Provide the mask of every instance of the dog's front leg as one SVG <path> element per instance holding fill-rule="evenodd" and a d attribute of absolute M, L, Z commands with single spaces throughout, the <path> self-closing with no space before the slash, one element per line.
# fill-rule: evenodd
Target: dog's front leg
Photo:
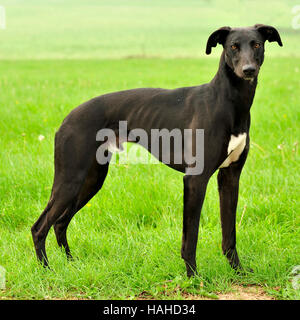
<path fill-rule="evenodd" d="M 235 164 L 227 168 L 223 168 L 219 170 L 218 177 L 218 184 L 220 203 L 221 224 L 222 230 L 222 247 L 223 253 L 227 258 L 232 268 L 237 269 L 242 269 L 236 248 L 236 211 L 238 199 L 239 185 L 239 179 L 243 164 L 239 163 L 240 164 Z"/>
<path fill-rule="evenodd" d="M 183 180 L 184 180 L 184 197 L 183 220 L 183 227 L 182 244 L 181 255 L 185 262 L 187 271 L 187 276 L 190 277 L 196 274 L 196 250 L 197 244 L 199 223 L 201 210 L 205 195 L 207 183 L 208 179 L 204 178 L 204 176 L 186 175 Z"/>

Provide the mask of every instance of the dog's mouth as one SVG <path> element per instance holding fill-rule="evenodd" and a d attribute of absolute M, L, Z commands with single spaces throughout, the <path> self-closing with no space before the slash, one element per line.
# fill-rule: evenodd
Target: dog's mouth
<path fill-rule="evenodd" d="M 245 74 L 242 72 L 236 72 L 236 75 L 240 78 L 246 81 L 250 81 L 251 82 L 258 76 L 258 72 L 256 72 L 258 71 L 254 72 L 250 74 Z"/>
<path fill-rule="evenodd" d="M 243 77 L 244 80 L 252 82 L 255 78 L 255 76 L 251 77 Z"/>
<path fill-rule="evenodd" d="M 242 75 L 243 79 L 247 81 L 251 81 L 252 82 L 258 75 L 259 71 L 259 67 L 256 67 L 252 72 L 248 72 L 248 73 L 244 71 L 243 73 L 242 71 Z"/>
<path fill-rule="evenodd" d="M 255 77 L 256 79 L 257 74 L 250 75 L 246 75 L 237 73 L 236 74 L 239 78 L 244 80 L 247 81 L 251 82 L 254 81 Z"/>

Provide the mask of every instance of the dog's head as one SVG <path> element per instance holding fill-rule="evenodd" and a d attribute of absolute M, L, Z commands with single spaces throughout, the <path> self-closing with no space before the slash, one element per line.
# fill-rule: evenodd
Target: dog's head
<path fill-rule="evenodd" d="M 251 80 L 257 76 L 264 59 L 264 44 L 267 39 L 270 43 L 275 41 L 282 47 L 282 42 L 279 33 L 274 27 L 261 24 L 256 24 L 254 27 L 238 28 L 222 27 L 211 34 L 207 42 L 206 51 L 207 55 L 211 53 L 211 48 L 219 44 L 223 45 L 225 53 L 225 60 L 227 64 L 234 72 L 238 77 L 247 80 Z"/>

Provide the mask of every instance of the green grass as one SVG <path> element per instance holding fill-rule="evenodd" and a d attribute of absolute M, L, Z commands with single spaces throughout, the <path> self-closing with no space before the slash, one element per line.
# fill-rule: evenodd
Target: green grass
<path fill-rule="evenodd" d="M 214 297 L 216 292 L 228 292 L 233 284 L 255 284 L 263 286 L 266 292 L 279 299 L 300 299 L 299 292 L 292 287 L 290 273 L 293 267 L 299 264 L 299 161 L 298 152 L 299 130 L 299 72 L 300 59 L 267 57 L 261 73 L 252 112 L 251 141 L 251 150 L 241 178 L 240 194 L 237 215 L 237 245 L 242 264 L 255 270 L 253 274 L 237 275 L 231 270 L 221 251 L 221 234 L 216 179 L 215 175 L 210 181 L 201 217 L 197 259 L 200 276 L 192 281 L 186 278 L 184 264 L 180 257 L 182 218 L 182 175 L 162 165 L 144 165 L 112 166 L 101 192 L 73 218 L 68 231 L 70 246 L 76 261 L 68 262 L 58 247 L 52 229 L 47 240 L 47 252 L 53 271 L 45 270 L 38 265 L 34 252 L 30 229 L 44 208 L 48 200 L 53 177 L 53 145 L 54 133 L 67 113 L 77 105 L 90 98 L 107 92 L 137 87 L 162 87 L 171 88 L 199 84 L 209 81 L 217 70 L 218 59 L 152 59 L 7 61 L 0 61 L 0 120 L 0 144 L 0 265 L 6 269 L 6 290 L 0 291 L 0 298 L 39 299 L 65 298 L 118 299 L 134 299 L 143 292 L 158 299 L 183 299 L 186 292 Z M 45 139 L 39 142 L 38 135 L 44 135 Z"/>

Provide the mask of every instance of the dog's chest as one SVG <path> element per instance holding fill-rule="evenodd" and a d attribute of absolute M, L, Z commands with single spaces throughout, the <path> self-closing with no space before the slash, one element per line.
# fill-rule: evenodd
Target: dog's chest
<path fill-rule="evenodd" d="M 246 133 L 242 133 L 237 136 L 233 135 L 232 134 L 228 145 L 227 152 L 227 157 L 224 161 L 219 168 L 222 168 L 227 167 L 233 162 L 237 161 L 239 158 L 245 147 L 246 143 L 247 134 Z"/>

